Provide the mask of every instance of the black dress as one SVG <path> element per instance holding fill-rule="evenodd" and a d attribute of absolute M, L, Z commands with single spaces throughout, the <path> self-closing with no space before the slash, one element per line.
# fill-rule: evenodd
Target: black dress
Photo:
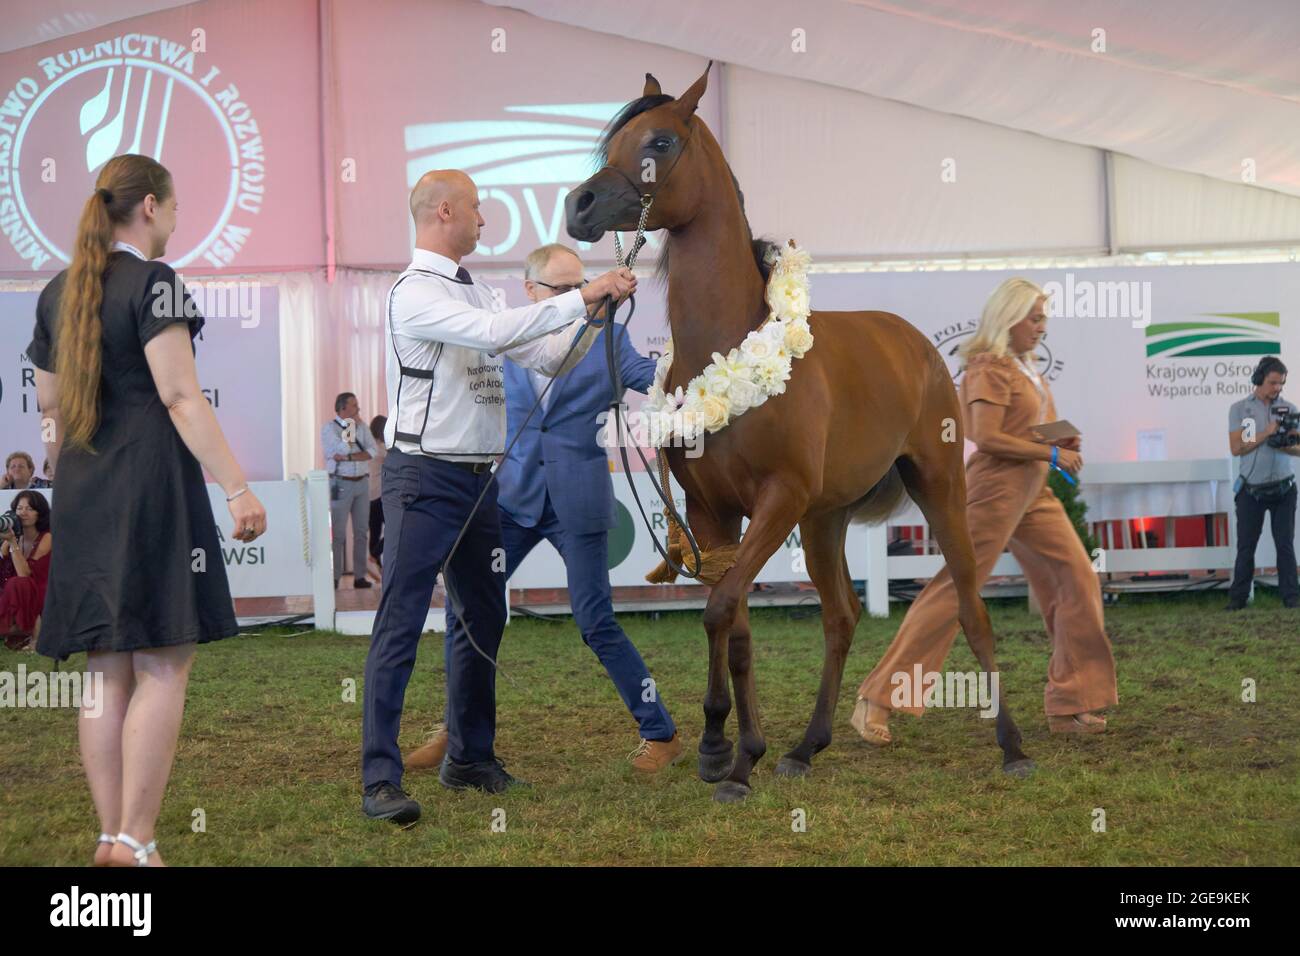
<path fill-rule="evenodd" d="M 112 252 L 103 279 L 101 421 L 90 442 L 95 452 L 63 447 L 59 455 L 51 527 L 54 542 L 38 651 L 59 661 L 82 651 L 126 651 L 217 640 L 238 633 L 219 539 L 200 464 L 183 442 L 159 396 L 143 351 L 146 343 L 173 322 L 187 322 L 192 340 L 205 322 L 193 308 L 169 308 L 178 283 L 173 269 L 161 261 L 144 261 L 127 251 Z M 66 279 L 66 270 L 47 285 L 39 297 L 34 337 L 26 352 L 36 367 L 53 373 L 59 298 Z"/>

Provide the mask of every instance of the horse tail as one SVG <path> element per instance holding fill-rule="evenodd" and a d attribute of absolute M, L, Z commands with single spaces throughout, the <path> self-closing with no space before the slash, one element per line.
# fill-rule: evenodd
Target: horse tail
<path fill-rule="evenodd" d="M 853 523 L 877 524 L 884 520 L 895 510 L 906 494 L 906 489 L 895 462 L 881 479 L 855 504 L 852 519 Z"/>

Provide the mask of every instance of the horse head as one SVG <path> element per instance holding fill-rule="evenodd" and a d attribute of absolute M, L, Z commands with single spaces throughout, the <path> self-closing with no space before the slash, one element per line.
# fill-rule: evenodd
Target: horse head
<path fill-rule="evenodd" d="M 574 239 L 597 242 L 607 230 L 634 231 L 641 216 L 643 196 L 654 197 L 645 226 L 647 231 L 677 228 L 689 222 L 699 205 L 703 164 L 707 162 L 700 140 L 708 136 L 707 127 L 694 115 L 706 87 L 710 64 L 685 94 L 676 98 L 663 93 L 657 80 L 648 72 L 642 96 L 620 110 L 605 129 L 596 150 L 604 165 L 591 177 L 568 193 L 565 203 L 567 230 Z"/>

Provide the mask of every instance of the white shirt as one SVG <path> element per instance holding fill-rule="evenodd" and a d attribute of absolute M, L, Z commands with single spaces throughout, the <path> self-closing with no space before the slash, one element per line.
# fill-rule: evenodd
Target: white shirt
<path fill-rule="evenodd" d="M 527 374 L 533 387 L 536 396 L 543 396 L 540 408 L 540 413 L 545 414 L 548 409 L 554 394 L 554 389 L 546 391 L 547 387 L 552 379 L 535 369 L 528 369 Z"/>
<path fill-rule="evenodd" d="M 368 428 L 351 420 L 337 417 L 324 425 L 321 432 L 321 444 L 327 472 L 332 475 L 351 478 L 368 476 L 370 461 L 352 460 L 339 461 L 334 459 L 335 454 L 352 454 L 363 450 L 369 452 L 373 458 L 376 453 L 376 443 Z M 350 430 L 352 441 L 347 441 Z"/>
<path fill-rule="evenodd" d="M 503 452 L 506 426 L 503 355 L 526 368 L 537 369 L 552 377 L 568 371 L 587 353 L 596 336 L 586 323 L 586 309 L 579 289 L 522 308 L 506 309 L 490 287 L 476 279 L 468 284 L 456 280 L 458 264 L 442 255 L 416 248 L 411 263 L 389 292 L 385 317 L 386 373 L 390 415 L 385 432 L 385 446 L 406 452 L 464 461 L 488 461 Z M 579 334 L 581 338 L 567 361 L 563 358 Z"/>

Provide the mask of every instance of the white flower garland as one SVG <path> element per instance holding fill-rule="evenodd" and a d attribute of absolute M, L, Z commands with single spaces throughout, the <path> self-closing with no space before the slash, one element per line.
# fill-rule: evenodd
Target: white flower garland
<path fill-rule="evenodd" d="M 668 343 L 657 364 L 655 377 L 642 411 L 649 417 L 651 445 L 658 447 L 666 445 L 675 434 L 683 441 L 694 441 L 702 432 L 715 433 L 746 411 L 785 391 L 794 359 L 803 357 L 814 343 L 808 322 L 810 297 L 807 273 L 811 256 L 792 241 L 777 254 L 767 283 L 766 298 L 771 311 L 767 320 L 724 356 L 714 351 L 713 362 L 683 388 L 667 394 L 663 389 L 672 363 L 672 341 Z"/>

